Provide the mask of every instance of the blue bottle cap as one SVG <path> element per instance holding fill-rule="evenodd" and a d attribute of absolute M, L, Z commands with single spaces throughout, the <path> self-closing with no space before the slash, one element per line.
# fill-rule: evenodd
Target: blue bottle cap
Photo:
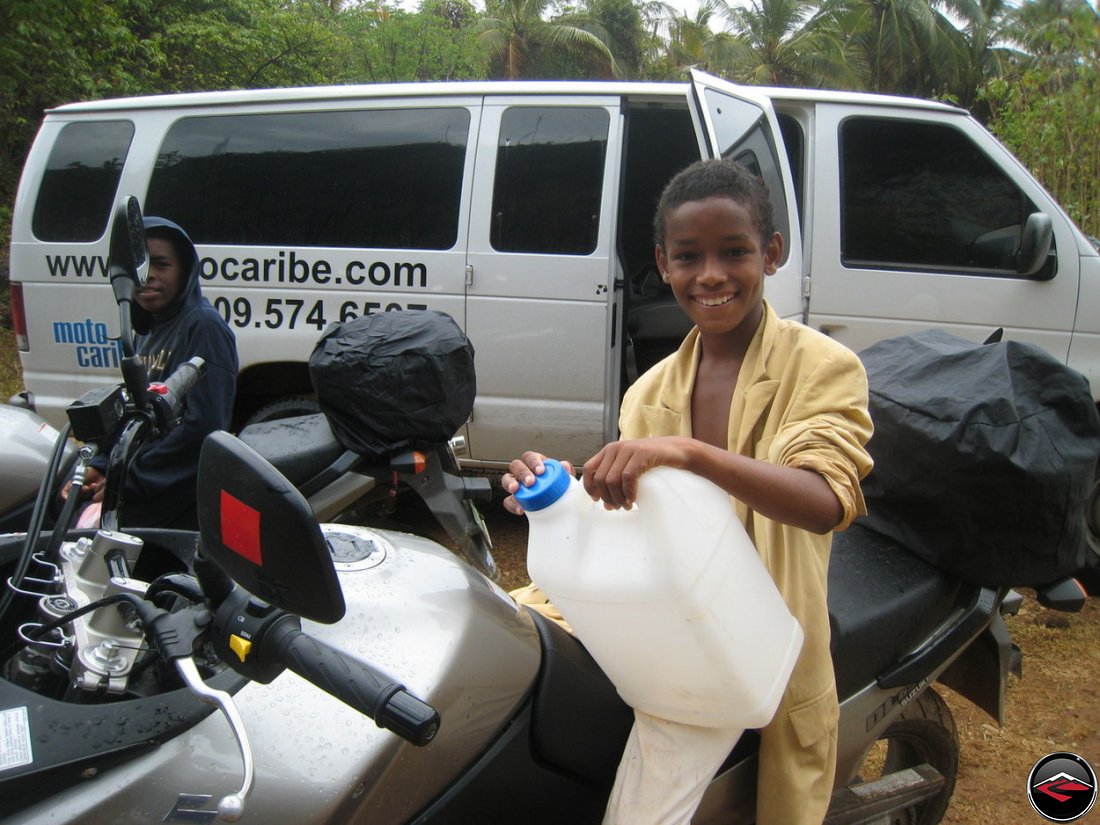
<path fill-rule="evenodd" d="M 535 477 L 535 482 L 529 487 L 522 487 L 513 495 L 526 511 L 537 511 L 545 508 L 556 502 L 568 489 L 572 476 L 567 472 L 560 462 L 554 459 L 545 459 L 544 464 L 544 473 Z"/>

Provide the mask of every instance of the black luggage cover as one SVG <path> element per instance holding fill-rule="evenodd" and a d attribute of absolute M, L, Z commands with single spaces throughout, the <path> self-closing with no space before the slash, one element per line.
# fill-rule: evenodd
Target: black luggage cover
<path fill-rule="evenodd" d="M 867 370 L 875 432 L 867 447 L 876 464 L 863 485 L 869 513 L 862 523 L 898 541 L 932 564 L 984 586 L 1039 586 L 1081 569 L 1086 558 L 1084 503 L 1093 482 L 1100 445 L 1100 420 L 1086 378 L 1033 345 L 1012 341 L 980 345 L 935 329 L 878 343 L 859 354 Z"/>
<path fill-rule="evenodd" d="M 366 315 L 330 326 L 319 340 L 309 360 L 310 375 L 320 405 L 336 437 L 345 448 L 364 455 L 384 455 L 404 449 L 443 443 L 453 437 L 469 418 L 476 393 L 473 346 L 451 316 L 434 310 L 399 310 Z"/>

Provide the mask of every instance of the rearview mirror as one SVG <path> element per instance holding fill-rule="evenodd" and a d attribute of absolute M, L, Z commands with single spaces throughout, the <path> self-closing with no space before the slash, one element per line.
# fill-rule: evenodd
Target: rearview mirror
<path fill-rule="evenodd" d="M 276 608 L 319 622 L 332 623 L 344 616 L 345 604 L 328 545 L 305 498 L 282 474 L 250 447 L 228 433 L 220 431 L 207 436 L 202 446 L 198 471 L 198 513 L 202 554 L 214 562 L 245 590 Z"/>
<path fill-rule="evenodd" d="M 126 196 L 117 205 L 112 223 L 109 247 L 109 276 L 112 283 L 118 278 L 128 278 L 137 286 L 143 285 L 147 278 L 148 270 L 146 266 L 147 254 L 141 209 L 136 197 Z"/>

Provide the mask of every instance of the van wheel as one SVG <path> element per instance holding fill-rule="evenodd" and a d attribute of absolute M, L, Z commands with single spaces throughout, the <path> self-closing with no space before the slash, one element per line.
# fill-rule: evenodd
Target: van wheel
<path fill-rule="evenodd" d="M 264 404 L 247 419 L 244 426 L 292 417 L 315 414 L 322 411 L 315 397 L 311 395 L 299 395 L 281 398 Z"/>
<path fill-rule="evenodd" d="M 953 793 L 958 772 L 959 748 L 957 729 L 952 715 L 947 705 L 933 689 L 929 688 L 916 699 L 910 702 L 870 748 L 861 768 L 859 781 L 870 781 L 885 775 L 922 764 L 927 764 L 936 769 L 944 778 L 945 784 L 937 795 L 890 815 L 889 825 L 935 825 L 941 822 Z"/>

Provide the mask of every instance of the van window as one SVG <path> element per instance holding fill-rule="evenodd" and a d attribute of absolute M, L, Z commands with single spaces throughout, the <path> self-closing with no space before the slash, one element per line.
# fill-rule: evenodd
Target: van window
<path fill-rule="evenodd" d="M 1015 254 L 1024 220 L 1036 207 L 990 159 L 958 129 L 940 124 L 875 118 L 850 118 L 841 125 L 842 255 L 844 263 L 850 267 L 924 269 L 983 270 L 1015 275 Z"/>
<path fill-rule="evenodd" d="M 471 117 L 467 108 L 446 108 L 338 111 L 184 118 L 171 127 L 161 146 L 144 210 L 171 218 L 186 228 L 197 244 L 450 249 L 457 240 L 463 171 Z"/>
<path fill-rule="evenodd" d="M 498 146 L 492 210 L 491 244 L 496 251 L 584 255 L 596 250 L 609 125 L 607 110 L 595 108 L 515 107 L 503 113 Z"/>
<path fill-rule="evenodd" d="M 70 123 L 63 127 L 54 142 L 40 186 L 32 218 L 32 231 L 38 240 L 56 242 L 92 242 L 103 236 L 113 209 L 120 177 L 134 132 L 134 125 L 128 121 Z"/>

